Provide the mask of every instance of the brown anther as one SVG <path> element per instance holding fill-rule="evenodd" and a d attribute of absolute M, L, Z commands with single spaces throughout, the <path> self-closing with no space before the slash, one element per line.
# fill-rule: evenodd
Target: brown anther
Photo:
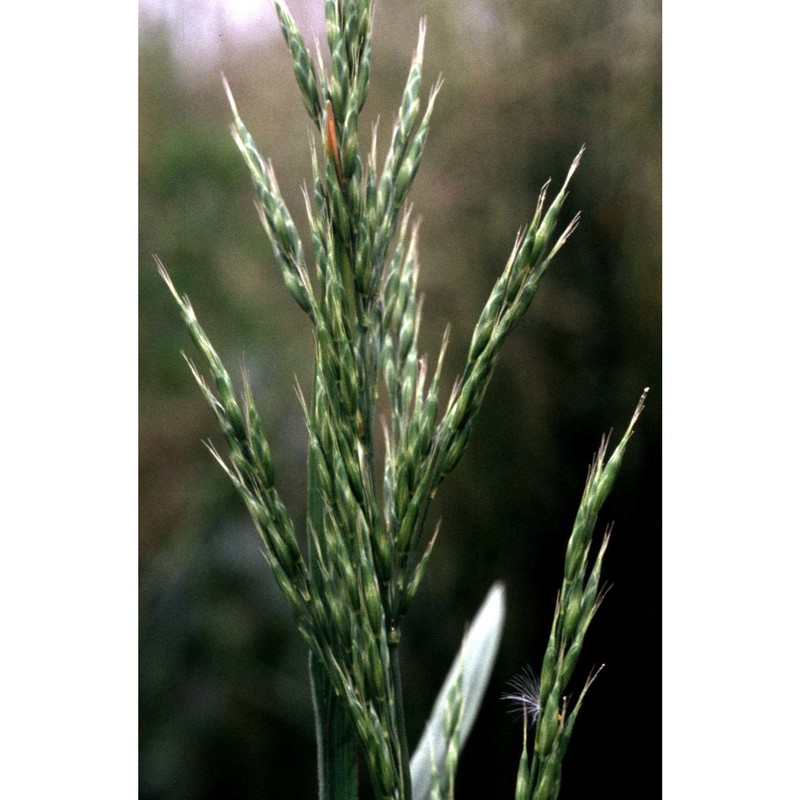
<path fill-rule="evenodd" d="M 344 187 L 344 177 L 339 155 L 339 150 L 336 132 L 336 126 L 334 114 L 331 102 L 328 98 L 326 102 L 326 120 L 325 143 L 325 150 L 327 155 L 333 162 L 336 172 L 340 188 Z"/>

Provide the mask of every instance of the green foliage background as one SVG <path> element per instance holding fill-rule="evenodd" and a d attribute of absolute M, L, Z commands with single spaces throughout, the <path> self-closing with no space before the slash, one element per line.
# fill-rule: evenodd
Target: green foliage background
<path fill-rule="evenodd" d="M 616 523 L 605 566 L 612 589 L 592 626 L 581 676 L 601 661 L 608 665 L 590 692 L 565 763 L 562 797 L 656 795 L 660 790 L 660 526 L 661 24 L 659 2 L 482 0 L 378 1 L 372 83 L 364 119 L 380 116 L 379 143 L 384 154 L 422 14 L 429 18 L 425 73 L 430 86 L 440 72 L 445 79 L 412 199 L 422 220 L 420 285 L 425 298 L 422 343 L 434 355 L 446 322 L 454 326 L 446 372 L 451 383 L 464 360 L 471 329 L 520 227 L 530 218 L 540 186 L 551 174 L 557 183 L 583 142 L 587 148 L 563 213 L 582 211 L 582 222 L 554 263 L 521 327 L 507 342 L 467 454 L 442 488 L 433 518 L 442 517 L 443 529 L 427 575 L 407 621 L 402 652 L 410 737 L 415 742 L 464 629 L 494 579 L 502 579 L 508 591 L 508 620 L 495 674 L 459 770 L 457 797 L 512 797 L 521 731 L 498 699 L 511 675 L 540 661 L 560 577 L 564 548 L 591 457 L 604 430 L 624 427 L 644 385 L 652 391 L 604 518 Z M 217 441 L 215 422 L 179 353 L 192 346 L 151 258 L 157 252 L 180 289 L 188 292 L 204 326 L 232 370 L 245 363 L 272 442 L 279 487 L 298 521 L 305 502 L 305 431 L 292 381 L 310 382 L 311 338 L 305 317 L 286 294 L 253 205 L 251 182 L 228 131 L 230 116 L 219 77 L 222 69 L 233 88 L 241 114 L 264 154 L 273 160 L 289 209 L 302 221 L 301 183 L 310 177 L 306 118 L 286 53 L 266 4 L 262 40 L 242 43 L 224 35 L 218 50 L 188 61 L 180 57 L 180 34 L 143 15 L 140 30 L 140 797 L 148 799 L 315 797 L 314 745 L 305 651 L 261 555 L 248 516 L 201 440 Z M 309 37 L 322 15 L 321 3 L 290 4 Z"/>

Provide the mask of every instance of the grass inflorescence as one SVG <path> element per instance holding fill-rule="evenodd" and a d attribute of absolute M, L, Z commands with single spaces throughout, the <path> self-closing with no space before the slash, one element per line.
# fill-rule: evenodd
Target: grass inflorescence
<path fill-rule="evenodd" d="M 247 381 L 241 398 L 187 299 L 177 291 L 160 261 L 159 266 L 203 361 L 189 366 L 218 420 L 230 453 L 227 459 L 213 451 L 252 515 L 267 561 L 310 651 L 316 713 L 321 798 L 357 797 L 356 741 L 375 797 L 397 800 L 452 798 L 459 751 L 466 735 L 463 710 L 470 694 L 458 669 L 443 700 L 440 756 L 430 762 L 429 796 L 417 797 L 410 772 L 398 655 L 401 625 L 425 573 L 439 528 L 429 528 L 428 515 L 434 492 L 462 458 L 504 342 L 532 302 L 542 276 L 577 225 L 577 215 L 565 225 L 560 221 L 569 183 L 581 160 L 580 148 L 557 195 L 549 203 L 543 186 L 530 223 L 520 232 L 474 328 L 465 365 L 446 399 L 441 398 L 447 330 L 434 365 L 419 351 L 418 234 L 406 202 L 423 153 L 441 80 L 423 96 L 423 62 L 426 28 L 423 20 L 386 154 L 379 168 L 376 125 L 368 152 L 361 152 L 359 127 L 370 81 L 373 0 L 325 0 L 327 59 L 312 56 L 285 2 L 274 0 L 304 106 L 312 122 L 311 156 L 312 184 L 304 193 L 311 252 L 306 252 L 269 160 L 262 157 L 225 82 L 233 116 L 232 133 L 254 184 L 258 212 L 289 294 L 307 315 L 314 334 L 314 378 L 308 398 L 297 388 L 308 434 L 308 508 L 305 524 L 308 546 L 305 555 L 276 485 L 270 446 Z M 607 537 L 590 568 L 587 561 L 592 529 L 631 432 L 631 427 L 609 461 L 604 463 L 605 443 L 593 464 L 568 549 L 563 584 L 539 684 L 530 675 L 516 688 L 527 722 L 537 722 L 534 751 L 521 776 L 517 797 L 555 797 L 542 783 L 557 785 L 561 761 L 583 693 L 570 712 L 560 700 L 601 595 L 598 576 Z M 377 418 L 381 395 L 387 418 Z"/>

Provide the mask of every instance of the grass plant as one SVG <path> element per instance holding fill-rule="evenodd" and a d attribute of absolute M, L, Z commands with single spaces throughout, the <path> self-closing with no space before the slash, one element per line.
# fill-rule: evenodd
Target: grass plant
<path fill-rule="evenodd" d="M 232 133 L 255 186 L 258 212 L 289 294 L 308 317 L 314 335 L 315 363 L 310 396 L 297 389 L 308 433 L 308 505 L 302 538 L 277 491 L 271 449 L 246 376 L 241 397 L 186 297 L 178 292 L 160 261 L 158 267 L 177 303 L 202 362 L 187 361 L 220 426 L 229 451 L 227 458 L 211 449 L 247 507 L 262 542 L 264 555 L 309 649 L 316 724 L 320 795 L 323 800 L 355 800 L 359 795 L 358 762 L 361 758 L 372 794 L 382 800 L 430 800 L 453 797 L 459 753 L 475 718 L 497 650 L 504 616 L 503 587 L 493 587 L 463 642 L 413 758 L 408 748 L 398 654 L 403 620 L 423 579 L 439 530 L 428 525 L 431 503 L 442 481 L 461 460 L 503 344 L 532 302 L 542 276 L 577 225 L 577 215 L 565 224 L 560 220 L 570 184 L 584 150 L 580 149 L 552 201 L 544 185 L 529 224 L 522 229 L 477 321 L 461 374 L 447 396 L 441 387 L 448 332 L 432 365 L 419 350 L 418 229 L 405 203 L 421 160 L 441 80 L 423 98 L 422 73 L 426 28 L 423 20 L 385 158 L 379 160 L 376 125 L 368 152 L 362 152 L 358 134 L 370 80 L 373 0 L 324 0 L 329 58 L 309 50 L 284 0 L 274 2 L 304 106 L 312 122 L 312 183 L 304 192 L 311 251 L 307 253 L 269 162 L 261 156 L 225 83 L 233 115 Z M 591 557 L 593 533 L 599 510 L 610 490 L 642 406 L 641 401 L 623 438 L 607 461 L 605 438 L 592 465 L 567 549 L 563 582 L 539 678 L 528 675 L 511 695 L 523 711 L 525 731 L 515 798 L 557 798 L 564 755 L 592 674 L 571 706 L 565 698 L 586 633 L 604 593 L 599 576 L 609 532 Z M 528 728 L 534 729 L 532 752 L 528 753 Z"/>

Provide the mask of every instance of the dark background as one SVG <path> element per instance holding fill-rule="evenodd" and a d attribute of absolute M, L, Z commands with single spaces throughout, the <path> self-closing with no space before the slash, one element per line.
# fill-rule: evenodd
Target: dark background
<path fill-rule="evenodd" d="M 659 2 L 452 1 L 392 3 L 377 1 L 372 84 L 361 128 L 380 115 L 379 150 L 385 152 L 422 14 L 428 17 L 425 75 L 428 87 L 441 72 L 445 80 L 412 199 L 421 223 L 422 348 L 435 355 L 445 324 L 452 323 L 446 386 L 460 371 L 472 327 L 546 178 L 558 185 L 582 143 L 587 149 L 566 204 L 565 219 L 581 209 L 582 223 L 555 261 L 520 328 L 508 339 L 464 460 L 442 486 L 434 519 L 442 517 L 442 534 L 405 628 L 402 658 L 412 748 L 464 630 L 494 580 L 507 585 L 507 626 L 487 696 L 460 763 L 456 797 L 512 797 L 521 741 L 519 725 L 498 699 L 509 679 L 528 663 L 538 670 L 560 579 L 564 548 L 591 458 L 604 431 L 622 432 L 644 386 L 651 386 L 650 399 L 598 527 L 615 522 L 603 574 L 612 587 L 588 635 L 574 690 L 596 664 L 607 665 L 587 697 L 565 763 L 562 797 L 660 795 L 661 777 L 661 310 L 661 20 Z M 219 75 L 223 70 L 262 153 L 273 159 L 285 198 L 299 223 L 304 220 L 300 185 L 310 179 L 307 122 L 286 51 L 266 9 L 262 29 L 239 38 L 224 29 L 216 48 L 199 51 L 187 31 L 142 14 L 140 32 L 140 797 L 145 798 L 314 798 L 316 769 L 305 651 L 260 553 L 252 526 L 232 488 L 201 442 L 219 442 L 215 422 L 179 353 L 192 345 L 151 260 L 158 253 L 180 289 L 188 293 L 208 333 L 234 375 L 245 363 L 272 443 L 280 489 L 297 522 L 302 519 L 305 487 L 305 433 L 292 381 L 309 384 L 311 338 L 305 318 L 285 292 L 252 203 L 251 183 L 228 130 L 230 118 Z M 309 38 L 321 28 L 322 2 L 289 4 Z"/>

